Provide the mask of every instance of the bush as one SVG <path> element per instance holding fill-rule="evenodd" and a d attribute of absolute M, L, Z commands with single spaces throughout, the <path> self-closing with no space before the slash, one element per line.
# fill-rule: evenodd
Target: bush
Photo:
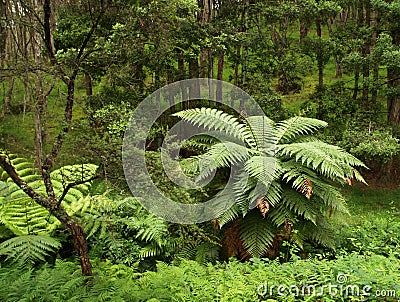
<path fill-rule="evenodd" d="M 342 146 L 355 156 L 367 160 L 374 160 L 380 163 L 385 163 L 400 153 L 400 146 L 399 139 L 393 137 L 391 129 L 378 126 L 371 123 L 369 124 L 365 124 L 355 121 L 349 123 L 346 131 L 344 132 L 343 137 Z"/>

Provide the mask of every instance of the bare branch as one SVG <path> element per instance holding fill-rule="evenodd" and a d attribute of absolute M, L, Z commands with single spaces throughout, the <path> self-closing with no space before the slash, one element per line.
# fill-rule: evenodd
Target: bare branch
<path fill-rule="evenodd" d="M 58 205 L 60 205 L 68 193 L 70 189 L 76 186 L 86 183 L 90 182 L 101 177 L 100 173 L 96 173 L 95 175 L 87 179 L 84 179 L 67 184 L 67 185 L 64 189 L 62 194 L 58 201 Z"/>

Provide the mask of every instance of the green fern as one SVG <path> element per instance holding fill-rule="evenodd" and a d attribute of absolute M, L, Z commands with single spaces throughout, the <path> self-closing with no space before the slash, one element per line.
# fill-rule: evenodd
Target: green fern
<path fill-rule="evenodd" d="M 52 217 L 47 210 L 30 199 L 8 176 L 5 172 L 2 171 L 0 185 L 0 221 L 17 235 L 25 235 L 37 233 L 49 233 L 60 225 L 59 221 Z M 66 166 L 52 172 L 51 177 L 53 185 L 57 198 L 60 198 L 68 184 L 81 180 L 83 178 L 90 178 L 96 172 L 97 166 L 90 164 Z M 32 164 L 25 159 L 16 157 L 11 155 L 10 160 L 20 177 L 39 193 L 45 194 L 46 190 L 42 179 L 36 172 Z M 90 183 L 84 183 L 71 188 L 65 196 L 62 203 L 69 215 L 73 215 L 81 210 L 85 204 L 83 201 L 88 192 L 90 187 Z"/>
<path fill-rule="evenodd" d="M 250 116 L 242 122 L 236 118 L 216 109 L 202 108 L 183 111 L 175 115 L 194 125 L 198 125 L 219 133 L 216 137 L 223 137 L 227 142 L 219 142 L 202 137 L 196 140 L 211 144 L 202 155 L 189 159 L 191 170 L 200 174 L 199 178 L 208 176 L 214 171 L 223 167 L 243 167 L 236 177 L 233 192 L 227 193 L 222 198 L 235 200 L 235 204 L 228 210 L 217 218 L 220 226 L 242 217 L 240 231 L 244 246 L 254 256 L 262 256 L 273 242 L 275 233 L 289 221 L 300 232 L 296 239 L 301 246 L 301 238 L 332 246 L 330 225 L 325 217 L 334 214 L 348 214 L 344 199 L 333 184 L 347 184 L 351 178 L 364 183 L 365 181 L 355 167 L 366 167 L 361 161 L 338 147 L 321 142 L 312 134 L 327 126 L 326 122 L 311 118 L 295 117 L 276 123 L 266 117 L 258 116 Z M 202 160 L 207 162 L 206 168 L 198 169 Z M 259 209 L 248 210 L 257 206 Z M 196 160 L 198 167 L 194 168 Z"/>
<path fill-rule="evenodd" d="M 60 226 L 60 222 L 50 214 L 48 210 L 38 204 L 28 196 L 9 178 L 7 174 L 0 169 L 0 223 L 10 230 L 14 235 L 19 236 L 5 241 L 1 246 L 1 253 L 6 254 L 9 258 L 19 262 L 32 264 L 35 261 L 43 261 L 46 255 L 52 252 L 59 247 L 59 243 L 47 235 Z M 96 172 L 97 165 L 85 164 L 84 165 L 66 166 L 56 170 L 50 174 L 57 199 L 62 197 L 63 193 L 65 195 L 62 204 L 70 216 L 82 211 L 87 203 L 84 197 L 89 193 L 90 183 L 80 184 L 72 188 L 65 194 L 65 190 L 69 184 L 89 178 Z M 46 195 L 46 190 L 41 176 L 37 174 L 33 164 L 26 160 L 12 155 L 8 155 L 9 160 L 21 178 L 40 194 Z"/>
<path fill-rule="evenodd" d="M 23 235 L 25 236 L 20 236 L 9 239 L 0 244 L 0 254 L 8 256 L 7 258 L 24 266 L 28 265 L 32 265 L 38 261 L 45 261 L 45 257 L 50 254 L 55 252 L 61 245 L 58 241 L 48 236 L 32 235 Z"/>

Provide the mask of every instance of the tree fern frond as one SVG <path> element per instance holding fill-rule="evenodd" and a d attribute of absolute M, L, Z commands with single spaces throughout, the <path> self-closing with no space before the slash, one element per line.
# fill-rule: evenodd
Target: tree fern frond
<path fill-rule="evenodd" d="M 271 222 L 277 227 L 281 227 L 287 220 L 294 221 L 296 220 L 296 217 L 293 212 L 290 211 L 288 207 L 283 203 L 281 203 L 277 205 L 278 206 L 272 208 L 268 214 L 268 217 Z"/>
<path fill-rule="evenodd" d="M 0 221 L 16 235 L 26 235 L 45 231 L 48 222 L 46 219 L 50 213 L 46 209 L 36 203 L 25 195 L 26 196 L 18 198 L 11 200 L 5 200 L 0 207 Z"/>
<path fill-rule="evenodd" d="M 30 235 L 25 235 L 12 238 L 0 244 L 0 254 L 6 255 L 8 259 L 23 265 L 31 265 L 38 261 L 44 261 L 46 256 L 47 256 L 51 253 L 56 252 L 54 251 L 62 246 L 57 240 L 48 236 Z"/>
<path fill-rule="evenodd" d="M 336 181 L 343 182 L 347 174 L 341 163 L 329 154 L 324 147 L 325 143 L 319 142 L 314 142 L 312 143 L 297 143 L 282 145 L 278 145 L 277 149 L 280 156 L 287 156 L 294 159 L 304 165 L 320 173 L 328 178 Z"/>
<path fill-rule="evenodd" d="M 324 216 L 320 216 L 316 224 L 306 220 L 300 222 L 295 226 L 305 238 L 332 249 L 336 248 L 335 247 L 334 232 L 331 226 Z"/>
<path fill-rule="evenodd" d="M 277 160 L 275 157 L 263 156 L 252 156 L 245 164 L 245 170 L 250 176 L 255 178 L 263 183 L 268 187 L 274 179 L 277 162 Z"/>
<path fill-rule="evenodd" d="M 306 219 L 316 224 L 317 217 L 319 213 L 318 213 L 314 204 L 313 205 L 313 200 L 309 200 L 303 195 L 293 190 L 284 190 L 282 196 L 282 203 L 289 209 L 298 215 L 302 216 Z"/>
<path fill-rule="evenodd" d="M 249 156 L 248 149 L 244 146 L 239 145 L 235 143 L 229 142 L 225 142 L 223 143 L 219 143 L 211 146 L 210 150 L 205 153 L 199 157 L 200 173 L 199 177 L 202 179 L 208 177 L 212 173 L 219 168 L 225 167 L 229 167 L 239 162 L 245 161 Z"/>
<path fill-rule="evenodd" d="M 239 122 L 237 118 L 222 111 L 216 109 L 206 108 L 196 108 L 178 112 L 173 115 L 179 117 L 195 126 L 197 125 L 205 127 L 206 129 L 210 129 L 217 130 L 237 138 L 251 145 L 255 145 L 251 134 L 245 125 Z"/>
<path fill-rule="evenodd" d="M 317 129 L 325 128 L 328 124 L 325 122 L 317 119 L 302 117 L 295 117 L 288 119 L 275 124 L 275 128 L 276 144 L 283 144 L 289 142 L 298 136 L 307 135 L 314 133 Z"/>
<path fill-rule="evenodd" d="M 263 219 L 262 215 L 256 209 L 247 214 L 244 219 L 240 221 L 240 236 L 243 242 L 243 245 L 247 250 L 253 257 L 260 257 L 266 252 L 267 248 L 271 246 L 274 239 L 275 234 L 277 230 L 271 223 L 268 219 Z"/>
<path fill-rule="evenodd" d="M 270 156 L 274 156 L 275 143 L 276 139 L 275 134 L 273 127 L 274 122 L 270 119 L 265 116 L 251 116 L 246 118 L 246 122 L 248 127 L 253 135 L 253 139 L 256 143 L 256 148 L 261 151 L 268 154 Z"/>

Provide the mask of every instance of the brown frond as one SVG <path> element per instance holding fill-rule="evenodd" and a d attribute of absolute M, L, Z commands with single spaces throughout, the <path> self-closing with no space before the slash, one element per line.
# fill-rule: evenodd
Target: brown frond
<path fill-rule="evenodd" d="M 309 201 L 311 197 L 313 192 L 312 184 L 310 180 L 306 178 L 305 178 L 303 183 L 301 187 L 299 188 L 299 192 L 305 196 Z"/>
<path fill-rule="evenodd" d="M 256 205 L 263 217 L 264 219 L 267 213 L 268 213 L 270 209 L 270 205 L 266 198 L 263 196 L 257 200 L 257 204 Z"/>

